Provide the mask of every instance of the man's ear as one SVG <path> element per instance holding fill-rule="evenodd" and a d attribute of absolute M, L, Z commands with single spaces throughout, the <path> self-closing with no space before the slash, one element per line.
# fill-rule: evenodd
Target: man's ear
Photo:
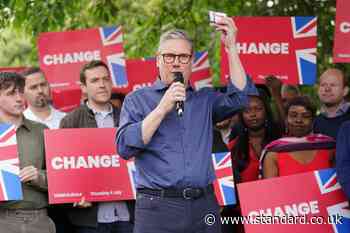
<path fill-rule="evenodd" d="M 343 97 L 347 96 L 349 92 L 349 87 L 347 86 L 345 87 L 344 88 L 343 93 Z"/>
<path fill-rule="evenodd" d="M 156 56 L 156 65 L 158 69 L 161 61 L 161 56 L 162 55 L 158 54 Z"/>
<path fill-rule="evenodd" d="M 80 87 L 82 91 L 82 93 L 86 93 L 86 84 L 84 84 L 80 82 Z"/>

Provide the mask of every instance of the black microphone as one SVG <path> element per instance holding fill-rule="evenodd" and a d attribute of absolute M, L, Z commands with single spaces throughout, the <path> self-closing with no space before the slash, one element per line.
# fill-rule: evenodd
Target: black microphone
<path fill-rule="evenodd" d="M 181 117 L 183 115 L 184 111 L 184 101 L 177 101 L 176 103 L 176 107 L 177 115 Z M 175 77 L 174 82 L 179 82 L 183 84 L 184 84 L 184 78 L 182 73 L 180 72 L 175 72 L 173 73 Z"/>

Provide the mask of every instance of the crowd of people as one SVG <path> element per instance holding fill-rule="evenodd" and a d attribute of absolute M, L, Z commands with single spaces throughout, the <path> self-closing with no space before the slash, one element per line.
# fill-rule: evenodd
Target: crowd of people
<path fill-rule="evenodd" d="M 223 17 L 213 27 L 221 32 L 228 58 L 230 79 L 224 91 L 206 87 L 196 91 L 189 84 L 193 54 L 193 43 L 186 32 L 178 29 L 165 32 L 160 39 L 157 55 L 157 64 L 159 75 L 152 86 L 137 90 L 122 98 L 116 93 L 112 93 L 112 83 L 108 67 L 103 61 L 92 61 L 81 67 L 80 78 L 81 88 L 86 98 L 78 108 L 68 113 L 61 112 L 52 106 L 50 95 L 50 86 L 43 72 L 38 68 L 30 68 L 20 74 L 7 72 L 0 72 L 0 122 L 15 125 L 20 165 L 20 177 L 23 189 L 23 201 L 0 202 L 0 231 L 8 233 L 133 233 L 213 233 L 244 232 L 242 225 L 221 225 L 219 220 L 212 224 L 206 224 L 203 217 L 210 213 L 216 216 L 240 216 L 240 204 L 219 208 L 212 185 L 215 175 L 210 156 L 212 152 L 230 151 L 235 182 L 240 183 L 290 175 L 327 168 L 336 167 L 339 180 L 350 200 L 350 152 L 349 129 L 350 105 L 345 99 L 348 93 L 348 80 L 340 69 L 328 68 L 319 78 L 318 96 L 322 107 L 318 114 L 309 97 L 302 95 L 297 86 L 284 85 L 274 76 L 266 77 L 266 85 L 254 85 L 246 73 L 240 61 L 236 47 L 237 28 L 231 18 Z M 125 159 L 135 158 L 137 201 L 89 202 L 82 198 L 79 202 L 60 205 L 48 205 L 47 194 L 47 181 L 45 162 L 44 129 L 73 128 L 117 128 L 116 145 L 119 155 Z M 291 143 L 284 150 L 274 151 L 270 145 L 278 144 L 280 139 Z M 184 82 L 174 81 L 174 72 L 181 72 Z M 308 143 L 310 138 L 324 142 L 314 146 Z M 112 103 L 112 96 L 119 96 L 123 103 Z M 184 108 L 181 115 L 178 109 L 182 104 Z"/>

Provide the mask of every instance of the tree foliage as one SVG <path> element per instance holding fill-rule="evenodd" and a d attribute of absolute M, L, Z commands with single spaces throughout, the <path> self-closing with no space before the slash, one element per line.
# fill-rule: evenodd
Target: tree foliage
<path fill-rule="evenodd" d="M 256 16 L 305 16 L 316 15 L 318 19 L 318 70 L 322 72 L 325 68 L 330 66 L 332 53 L 335 15 L 335 0 L 222 0 L 216 1 L 208 0 L 87 0 L 2 0 L 0 4 L 0 26 L 7 27 L 23 32 L 30 37 L 33 45 L 30 58 L 33 64 L 37 62 L 36 39 L 39 33 L 49 31 L 60 31 L 72 29 L 113 25 L 123 25 L 126 57 L 142 57 L 155 55 L 159 37 L 162 31 L 175 27 L 182 28 L 190 32 L 195 40 L 195 50 L 209 50 L 213 67 L 217 74 L 219 69 L 218 60 L 219 55 L 218 50 L 219 43 L 218 36 L 208 24 L 208 10 L 213 10 L 225 12 L 229 15 Z M 350 71 L 349 65 L 341 65 L 344 70 Z M 7 65 L 15 64 L 10 60 Z M 4 37 L 1 33 L 2 44 Z"/>

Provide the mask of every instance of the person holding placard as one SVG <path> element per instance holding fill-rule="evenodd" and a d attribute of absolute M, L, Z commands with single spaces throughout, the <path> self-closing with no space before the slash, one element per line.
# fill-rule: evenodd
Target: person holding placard
<path fill-rule="evenodd" d="M 45 167 L 44 131 L 47 127 L 42 124 L 28 120 L 23 115 L 25 104 L 23 93 L 25 82 L 24 78 L 20 75 L 16 73 L 0 72 L 0 122 L 12 124 L 16 126 L 17 147 L 21 169 L 19 174 L 22 184 L 23 196 L 23 200 L 19 201 L 0 202 L 0 232 L 13 233 L 23 232 L 30 233 L 55 233 L 55 226 L 53 222 L 47 215 L 48 198 L 47 191 L 47 177 Z"/>
<path fill-rule="evenodd" d="M 119 114 L 120 110 L 116 108 L 110 103 L 112 90 L 112 82 L 108 66 L 103 62 L 94 60 L 84 65 L 81 70 L 80 77 L 82 92 L 87 94 L 87 100 L 83 105 L 66 115 L 61 121 L 60 128 L 110 128 L 117 127 L 119 123 Z M 83 199 L 78 203 L 74 203 L 74 207 L 69 210 L 68 215 L 76 233 L 128 233 L 132 233 L 133 229 L 133 225 L 134 201 L 126 201 L 90 203 Z"/>

